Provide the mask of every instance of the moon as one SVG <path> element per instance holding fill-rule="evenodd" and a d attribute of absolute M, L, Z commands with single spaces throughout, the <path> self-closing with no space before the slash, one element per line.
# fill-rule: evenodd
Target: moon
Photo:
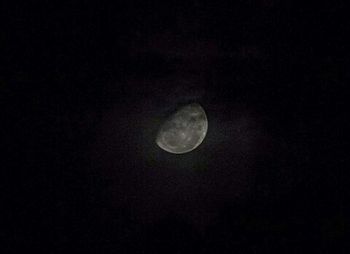
<path fill-rule="evenodd" d="M 206 114 L 203 108 L 197 103 L 192 103 L 182 107 L 178 110 L 165 121 L 161 126 L 158 132 L 156 140 L 156 144 L 162 149 L 170 153 L 176 154 L 180 154 L 187 153 L 197 148 L 203 141 L 207 133 L 208 127 L 208 122 Z"/>

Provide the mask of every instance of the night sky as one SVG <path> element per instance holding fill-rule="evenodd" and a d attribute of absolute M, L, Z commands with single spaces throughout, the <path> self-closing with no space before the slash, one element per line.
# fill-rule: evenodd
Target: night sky
<path fill-rule="evenodd" d="M 298 4 L 292 1 L 264 0 L 212 1 L 208 3 L 197 1 L 147 1 L 122 3 L 118 1 L 86 1 L 55 4 L 51 1 L 2 4 L 0 8 L 2 28 L 0 56 L 1 145 L 4 150 L 1 166 L 1 195 L 5 198 L 1 205 L 1 247 L 7 252 L 32 249 L 44 253 L 337 253 L 347 253 L 344 246 L 346 214 L 345 209 L 345 129 L 346 125 L 345 94 L 339 92 L 345 85 L 345 71 L 350 64 L 345 52 L 345 6 L 335 1 Z M 155 139 L 159 128 L 166 118 L 179 107 L 194 102 L 200 104 L 208 114 L 208 133 L 202 144 L 192 152 L 180 155 L 167 153 L 156 146 Z"/>

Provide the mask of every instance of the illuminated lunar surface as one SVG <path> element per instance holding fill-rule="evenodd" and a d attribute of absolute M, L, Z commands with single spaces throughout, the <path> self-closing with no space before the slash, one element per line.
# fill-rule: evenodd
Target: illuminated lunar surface
<path fill-rule="evenodd" d="M 181 108 L 167 119 L 164 124 L 160 128 L 156 140 L 157 145 L 162 149 L 170 153 L 179 154 L 187 153 L 197 148 L 203 141 L 206 135 L 208 128 L 208 122 L 206 114 L 204 110 L 198 103 L 193 103 L 188 105 Z"/>

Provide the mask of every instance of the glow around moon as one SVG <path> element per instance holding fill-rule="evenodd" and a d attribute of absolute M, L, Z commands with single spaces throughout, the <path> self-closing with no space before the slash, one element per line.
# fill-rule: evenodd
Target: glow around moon
<path fill-rule="evenodd" d="M 157 145 L 162 149 L 170 153 L 179 154 L 186 153 L 191 151 L 198 147 L 203 141 L 206 135 L 208 128 L 208 122 L 206 114 L 204 110 L 200 105 L 196 103 L 192 103 L 179 109 L 179 110 L 169 117 L 161 127 L 158 133 L 156 140 Z"/>

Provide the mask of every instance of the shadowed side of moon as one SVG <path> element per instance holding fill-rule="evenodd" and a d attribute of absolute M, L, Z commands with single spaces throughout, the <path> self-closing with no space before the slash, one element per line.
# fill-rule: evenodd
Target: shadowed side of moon
<path fill-rule="evenodd" d="M 203 141 L 206 135 L 208 128 L 208 122 L 206 114 L 204 110 L 200 105 L 196 103 L 192 103 L 179 109 L 179 110 L 169 117 L 161 127 L 158 133 L 156 140 L 157 145 L 162 149 L 168 152 L 176 154 L 180 154 L 189 152 L 193 150 L 199 146 Z"/>

